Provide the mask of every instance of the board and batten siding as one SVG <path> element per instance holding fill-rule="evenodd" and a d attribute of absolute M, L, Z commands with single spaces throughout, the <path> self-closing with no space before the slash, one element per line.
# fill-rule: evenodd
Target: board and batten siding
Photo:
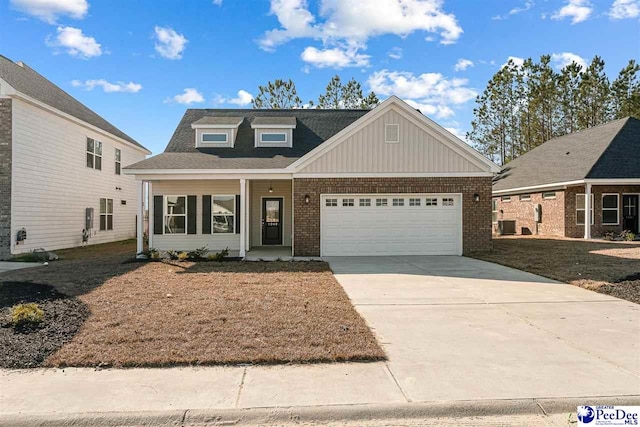
<path fill-rule="evenodd" d="M 262 198 L 283 198 L 283 246 L 291 246 L 292 220 L 292 180 L 276 180 L 272 181 L 260 180 L 250 180 L 250 247 L 261 245 L 262 223 Z M 273 189 L 273 193 L 268 192 L 270 184 Z"/>
<path fill-rule="evenodd" d="M 51 250 L 80 246 L 82 242 L 82 231 L 85 226 L 85 209 L 91 206 L 94 210 L 94 225 L 89 244 L 106 243 L 135 237 L 137 196 L 135 179 L 131 176 L 115 174 L 115 148 L 121 149 L 122 167 L 141 161 L 146 157 L 144 152 L 105 136 L 88 128 L 23 101 L 13 99 L 13 163 L 12 186 L 12 253 L 23 253 L 39 248 Z M 86 167 L 86 137 L 95 138 L 103 143 L 102 171 Z M 113 231 L 99 231 L 99 198 L 113 198 L 114 211 Z M 16 233 L 23 228 L 27 231 L 27 240 L 20 244 L 16 245 Z M 125 206 L 120 201 L 127 201 Z"/>
<path fill-rule="evenodd" d="M 215 253 L 228 247 L 234 256 L 238 254 L 240 243 L 240 234 L 202 234 L 202 195 L 240 195 L 240 185 L 239 180 L 202 180 L 192 181 L 170 180 L 168 181 L 153 181 L 152 186 L 152 196 L 186 196 L 193 195 L 197 196 L 196 234 L 153 234 L 153 247 L 162 251 L 170 250 L 187 251 L 207 246 L 210 251 Z"/>
<path fill-rule="evenodd" d="M 425 131 L 395 109 L 390 110 L 322 155 L 298 172 L 303 173 L 392 173 L 396 172 L 407 173 L 462 173 L 483 172 L 481 168 L 450 147 L 434 132 L 433 134 Z M 399 143 L 385 143 L 385 124 L 399 124 Z"/>

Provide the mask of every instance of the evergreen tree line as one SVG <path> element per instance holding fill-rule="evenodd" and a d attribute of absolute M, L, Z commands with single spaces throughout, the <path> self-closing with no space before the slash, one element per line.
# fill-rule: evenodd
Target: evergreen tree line
<path fill-rule="evenodd" d="M 477 96 L 471 130 L 466 136 L 482 153 L 503 165 L 550 139 L 604 123 L 614 119 L 630 116 L 640 118 L 640 82 L 638 78 L 640 67 L 635 60 L 630 60 L 627 66 L 622 69 L 615 80 L 611 83 L 604 70 L 605 62 L 597 55 L 586 68 L 574 62 L 557 72 L 551 67 L 551 55 L 543 55 L 538 63 L 529 58 L 520 65 L 511 60 L 494 75 L 481 95 Z"/>
<path fill-rule="evenodd" d="M 309 108 L 328 109 L 371 109 L 380 103 L 374 92 L 370 92 L 367 96 L 364 96 L 361 84 L 353 78 L 343 84 L 340 77 L 336 74 L 327 85 L 325 93 L 319 96 L 317 102 L 310 100 L 305 104 L 298 95 L 295 84 L 291 79 L 285 80 L 277 79 L 273 82 L 269 81 L 266 86 L 258 86 L 258 94 L 252 101 L 253 108 L 260 109 L 264 108 L 277 109 Z"/>

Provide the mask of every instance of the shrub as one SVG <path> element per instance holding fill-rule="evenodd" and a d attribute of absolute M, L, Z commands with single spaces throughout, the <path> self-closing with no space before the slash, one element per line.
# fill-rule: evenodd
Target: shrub
<path fill-rule="evenodd" d="M 180 261 L 184 261 L 188 259 L 189 257 L 189 253 L 185 252 L 181 252 L 177 255 L 177 259 Z"/>
<path fill-rule="evenodd" d="M 168 250 L 166 253 L 171 260 L 178 260 L 179 258 L 179 252 L 175 250 Z"/>
<path fill-rule="evenodd" d="M 157 249 L 153 248 L 149 248 L 148 251 L 148 257 L 151 259 L 159 259 L 160 255 L 159 251 Z"/>
<path fill-rule="evenodd" d="M 634 233 L 628 230 L 623 230 L 619 235 L 620 239 L 627 241 L 633 241 L 635 238 L 636 237 Z"/>
<path fill-rule="evenodd" d="M 207 259 L 213 261 L 221 261 L 229 255 L 229 249 L 228 247 L 226 248 L 220 252 L 213 254 L 208 255 Z"/>
<path fill-rule="evenodd" d="M 34 326 L 42 322 L 44 317 L 44 313 L 42 309 L 37 304 L 33 303 L 29 303 L 25 304 L 19 304 L 12 307 L 12 322 L 14 326 Z"/>
<path fill-rule="evenodd" d="M 612 241 L 616 239 L 616 233 L 614 232 L 606 232 L 603 237 L 604 240 L 607 240 Z"/>
<path fill-rule="evenodd" d="M 191 259 L 197 260 L 206 258 L 209 251 L 207 246 L 206 245 L 204 246 L 196 249 L 192 251 L 188 252 L 188 258 Z"/>

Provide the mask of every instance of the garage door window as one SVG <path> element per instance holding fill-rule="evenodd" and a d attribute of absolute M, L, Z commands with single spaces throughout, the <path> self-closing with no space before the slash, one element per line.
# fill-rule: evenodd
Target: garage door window
<path fill-rule="evenodd" d="M 410 198 L 409 201 L 409 206 L 420 206 L 421 204 L 421 199 L 417 198 Z"/>
<path fill-rule="evenodd" d="M 437 206 L 438 204 L 438 199 L 436 198 L 426 198 L 425 201 L 425 206 Z"/>
<path fill-rule="evenodd" d="M 337 199 L 326 199 L 326 203 L 325 201 L 327 207 L 337 207 Z"/>
<path fill-rule="evenodd" d="M 342 206 L 349 207 L 353 207 L 354 205 L 354 199 L 343 199 L 342 202 Z"/>
<path fill-rule="evenodd" d="M 454 206 L 454 199 L 452 198 L 443 198 L 442 201 L 443 206 Z"/>
<path fill-rule="evenodd" d="M 371 199 L 359 199 L 359 206 L 362 207 L 370 207 L 371 205 Z"/>
<path fill-rule="evenodd" d="M 393 206 L 404 206 L 404 199 L 400 198 L 394 198 L 393 201 Z"/>
<path fill-rule="evenodd" d="M 389 205 L 388 204 L 388 200 L 386 199 L 376 199 L 376 206 L 380 207 Z"/>

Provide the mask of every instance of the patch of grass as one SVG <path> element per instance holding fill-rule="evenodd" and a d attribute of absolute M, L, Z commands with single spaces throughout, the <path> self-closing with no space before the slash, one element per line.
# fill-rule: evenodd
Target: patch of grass
<path fill-rule="evenodd" d="M 129 239 L 127 240 L 87 246 L 61 250 L 56 250 L 55 253 L 59 256 L 61 260 L 73 260 L 93 258 L 108 256 L 119 255 L 126 253 L 130 255 L 136 253 L 136 239 Z"/>
<path fill-rule="evenodd" d="M 472 253 L 472 257 L 512 267 L 634 302 L 640 303 L 640 280 L 627 280 L 640 272 L 640 244 L 624 242 L 605 242 L 544 238 L 510 238 L 497 238 L 493 240 L 494 251 Z"/>

